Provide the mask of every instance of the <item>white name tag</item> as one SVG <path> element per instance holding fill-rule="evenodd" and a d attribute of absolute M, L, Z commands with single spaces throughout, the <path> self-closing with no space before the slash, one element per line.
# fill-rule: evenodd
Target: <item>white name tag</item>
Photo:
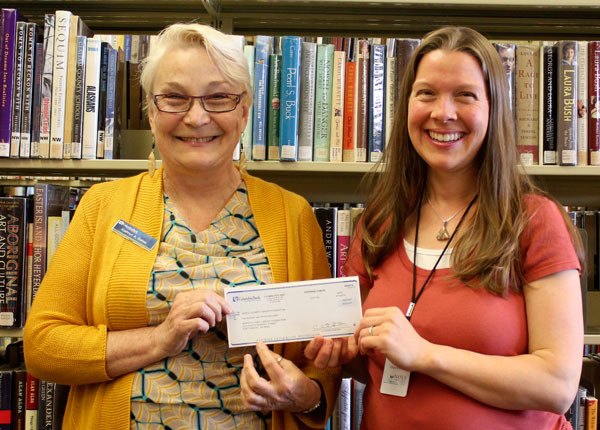
<path fill-rule="evenodd" d="M 405 397 L 407 393 L 410 375 L 410 372 L 396 366 L 387 359 L 386 358 L 384 369 L 380 391 L 381 393 L 391 395 Z"/>

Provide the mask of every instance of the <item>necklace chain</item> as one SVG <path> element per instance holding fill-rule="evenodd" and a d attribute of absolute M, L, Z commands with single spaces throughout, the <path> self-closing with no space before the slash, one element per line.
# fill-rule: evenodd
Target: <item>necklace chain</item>
<path fill-rule="evenodd" d="M 439 241 L 448 241 L 450 237 L 449 231 L 447 230 L 447 226 L 449 222 L 453 220 L 456 216 L 467 208 L 469 204 L 459 210 L 449 217 L 445 219 L 441 217 L 434 207 L 427 193 L 426 196 L 427 201 L 437 218 L 439 218 L 442 223 L 442 226 L 435 237 Z"/>

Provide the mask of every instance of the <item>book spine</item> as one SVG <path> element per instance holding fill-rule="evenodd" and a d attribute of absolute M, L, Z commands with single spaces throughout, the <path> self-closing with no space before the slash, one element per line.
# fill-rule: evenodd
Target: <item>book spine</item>
<path fill-rule="evenodd" d="M 414 51 L 420 43 L 420 39 L 410 38 L 396 38 L 396 81 L 398 84 L 395 94 L 395 104 L 399 103 L 398 102 L 400 88 L 400 84 L 403 78 L 410 59 Z"/>
<path fill-rule="evenodd" d="M 337 272 L 337 258 L 336 254 L 337 250 L 337 207 L 315 207 L 314 209 L 315 216 L 322 230 L 322 235 L 331 275 L 333 278 Z"/>
<path fill-rule="evenodd" d="M 98 105 L 100 78 L 101 48 L 101 41 L 98 39 L 88 39 L 87 43 L 86 60 L 85 86 L 84 101 L 83 125 L 82 144 L 82 159 L 95 159 L 96 155 L 96 148 L 98 124 Z"/>
<path fill-rule="evenodd" d="M 69 11 L 57 10 L 55 16 L 55 35 L 53 73 L 52 102 L 52 106 L 50 138 L 50 159 L 62 159 L 64 147 L 64 130 L 67 80 L 67 66 L 69 43 L 69 37 L 71 14 Z"/>
<path fill-rule="evenodd" d="M 505 70 L 509 89 L 509 105 L 512 111 L 516 112 L 516 66 L 516 44 L 507 42 L 494 42 L 493 44 L 500 56 Z"/>
<path fill-rule="evenodd" d="M 13 389 L 13 370 L 3 367 L 0 371 L 0 430 L 10 430 L 13 428 L 12 417 L 12 405 L 14 396 Z"/>
<path fill-rule="evenodd" d="M 25 417 L 25 430 L 38 430 L 38 417 L 39 395 L 39 380 L 28 372 L 26 382 L 26 392 Z"/>
<path fill-rule="evenodd" d="M 350 430 L 351 422 L 351 378 L 342 378 L 339 393 L 332 415 L 332 429 Z"/>
<path fill-rule="evenodd" d="M 385 126 L 384 120 L 385 98 L 385 45 L 377 44 L 371 45 L 370 69 L 371 73 L 370 86 L 371 84 L 369 101 L 370 108 L 368 117 L 369 119 L 369 149 L 368 162 L 376 162 L 380 160 L 383 153 L 384 146 Z"/>
<path fill-rule="evenodd" d="M 590 111 L 588 129 L 588 144 L 590 152 L 590 157 L 589 161 L 591 165 L 600 165 L 600 41 L 593 41 L 589 43 L 588 90 L 589 103 Z"/>
<path fill-rule="evenodd" d="M 298 161 L 312 161 L 313 159 L 315 112 L 315 90 L 317 59 L 317 44 L 313 42 L 302 42 L 301 65 L 300 92 L 299 142 L 298 149 Z"/>
<path fill-rule="evenodd" d="M 22 311 L 24 304 L 24 293 L 26 286 L 27 234 L 27 199 L 22 197 L 0 197 L 0 327 L 21 327 L 24 321 L 21 320 Z"/>
<path fill-rule="evenodd" d="M 0 157 L 9 157 L 12 132 L 13 93 L 14 89 L 13 85 L 15 69 L 16 32 L 17 24 L 17 13 L 16 9 L 2 8 L 2 51 L 2 57 L 0 67 Z"/>
<path fill-rule="evenodd" d="M 105 145 L 106 105 L 107 87 L 108 65 L 108 51 L 111 45 L 107 42 L 101 42 L 100 59 L 100 75 L 97 96 L 97 117 L 98 115 L 97 124 L 96 153 L 96 158 L 100 159 L 104 158 Z"/>
<path fill-rule="evenodd" d="M 330 153 L 329 160 L 332 162 L 342 162 L 343 156 L 343 136 L 344 120 L 343 116 L 344 102 L 344 84 L 346 57 L 344 51 L 336 50 L 334 53 L 332 75 L 332 87 L 331 112 L 330 125 L 331 123 Z"/>
<path fill-rule="evenodd" d="M 539 164 L 539 138 L 538 140 L 539 120 L 539 87 L 537 83 L 539 82 L 539 45 L 532 43 L 517 43 L 516 74 L 516 111 L 517 147 L 521 164 L 525 166 L 535 165 Z"/>
<path fill-rule="evenodd" d="M 558 160 L 560 165 L 577 165 L 577 115 L 576 111 L 577 93 L 577 65 L 573 62 L 573 58 L 577 58 L 577 43 L 574 41 L 559 41 L 557 45 L 558 49 L 558 54 L 561 59 L 558 66 L 558 77 L 557 82 L 559 90 L 557 100 L 557 138 Z"/>
<path fill-rule="evenodd" d="M 32 114 L 31 137 L 31 141 L 30 158 L 39 158 L 40 129 L 41 113 L 42 72 L 43 64 L 43 42 L 37 42 L 35 49 L 35 57 L 34 76 L 33 91 Z"/>
<path fill-rule="evenodd" d="M 53 426 L 54 420 L 54 409 L 55 395 L 56 383 L 45 381 L 40 381 L 40 392 L 42 384 L 44 387 L 44 397 L 43 402 L 41 398 L 38 407 L 38 430 L 56 430 Z"/>
<path fill-rule="evenodd" d="M 557 48 L 552 45 L 545 45 L 542 47 L 543 57 L 542 90 L 543 95 L 542 116 L 543 125 L 542 129 L 543 161 L 543 165 L 557 165 L 556 132 L 556 123 L 557 81 Z"/>
<path fill-rule="evenodd" d="M 334 45 L 330 44 L 319 44 L 317 47 L 317 59 L 315 87 L 315 116 L 314 139 L 314 161 L 326 162 L 330 160 L 331 121 L 333 73 Z"/>
<path fill-rule="evenodd" d="M 253 127 L 252 160 L 265 160 L 267 157 L 266 151 L 267 143 L 267 101 L 269 81 L 269 57 L 273 51 L 274 38 L 271 36 L 265 36 L 257 35 L 255 41 L 254 74 L 254 98 Z"/>
<path fill-rule="evenodd" d="M 81 18 L 76 15 L 71 15 L 70 20 L 70 29 L 68 39 L 68 53 L 66 67 L 66 84 L 64 122 L 64 133 L 63 150 L 62 159 L 70 159 L 72 150 L 73 118 L 75 82 L 75 75 L 77 48 L 77 39 Z"/>
<path fill-rule="evenodd" d="M 280 159 L 284 161 L 297 161 L 298 145 L 298 123 L 299 101 L 300 94 L 299 89 L 299 70 L 301 55 L 301 38 L 297 36 L 284 36 L 282 39 L 282 64 L 281 95 L 280 136 Z"/>
<path fill-rule="evenodd" d="M 12 430 L 25 430 L 25 415 L 26 393 L 26 384 L 27 374 L 24 368 L 18 368 L 14 370 L 13 379 L 13 395 L 12 420 Z"/>
<path fill-rule="evenodd" d="M 337 269 L 336 276 L 340 277 L 344 276 L 342 270 L 347 259 L 350 246 L 351 234 L 351 226 L 350 209 L 339 209 L 337 212 Z"/>
<path fill-rule="evenodd" d="M 31 138 L 32 132 L 34 93 L 36 74 L 35 68 L 36 58 L 36 48 L 37 24 L 33 23 L 27 23 L 26 32 L 26 51 L 24 66 L 23 97 L 23 106 L 21 124 L 21 132 L 20 141 L 19 158 L 29 158 L 31 151 Z"/>
<path fill-rule="evenodd" d="M 54 48 L 55 38 L 54 36 L 55 14 L 46 14 L 44 26 L 43 52 L 44 61 L 42 74 L 41 97 L 40 140 L 38 158 L 50 158 L 50 134 L 52 110 L 53 69 L 54 59 Z"/>
<path fill-rule="evenodd" d="M 385 131 L 384 142 L 384 147 L 390 139 L 394 117 L 396 102 L 395 94 L 396 94 L 397 83 L 396 62 L 397 64 L 396 53 L 396 39 L 391 38 L 386 41 L 386 53 L 385 76 L 385 99 L 386 103 L 384 113 L 384 127 Z"/>
<path fill-rule="evenodd" d="M 344 124 L 343 153 L 342 158 L 344 162 L 355 162 L 356 121 L 357 79 L 356 42 L 356 38 L 349 38 L 347 44 L 347 60 L 345 68 L 345 81 L 344 104 Z"/>
<path fill-rule="evenodd" d="M 254 114 L 253 112 L 254 108 L 252 105 L 249 110 L 249 114 L 247 123 L 243 133 L 242 132 L 241 140 L 242 148 L 247 159 L 251 159 L 253 132 L 253 121 L 252 119 Z M 248 68 L 250 76 L 250 81 L 254 86 L 254 65 L 255 47 L 252 45 L 245 45 L 243 48 L 246 59 L 248 64 Z M 254 88 L 253 91 L 254 94 Z"/>
<path fill-rule="evenodd" d="M 280 120 L 280 96 L 281 74 L 281 54 L 273 54 L 270 56 L 269 85 L 269 95 L 268 99 L 270 103 L 270 108 L 268 111 L 268 119 L 267 124 L 268 128 L 267 137 L 267 141 L 268 151 L 267 156 L 268 160 L 279 160 L 279 150 L 280 144 L 279 140 Z"/>
<path fill-rule="evenodd" d="M 19 156 L 21 133 L 21 123 L 23 104 L 24 59 L 26 54 L 26 32 L 27 23 L 18 20 L 17 25 L 15 56 L 15 69 L 13 87 L 13 107 L 11 121 L 11 131 L 10 158 L 18 158 Z"/>
<path fill-rule="evenodd" d="M 354 379 L 352 381 L 352 415 L 351 430 L 360 430 L 362 420 L 363 412 L 363 402 L 364 392 L 366 385 Z"/>
<path fill-rule="evenodd" d="M 83 119 L 86 68 L 87 48 L 87 36 L 77 36 L 76 57 L 76 63 L 74 87 L 73 122 L 71 144 L 71 158 L 76 159 L 81 159 L 82 155 Z"/>
<path fill-rule="evenodd" d="M 578 41 L 577 74 L 578 72 L 577 83 L 577 151 L 577 165 L 588 165 L 588 107 L 587 103 L 588 97 L 588 41 Z"/>
<path fill-rule="evenodd" d="M 118 96 L 116 91 L 117 87 L 117 77 L 118 55 L 118 51 L 110 46 L 108 54 L 107 82 L 106 89 L 105 129 L 104 142 L 104 159 L 114 159 L 114 145 L 115 123 L 115 111 L 116 99 Z"/>
<path fill-rule="evenodd" d="M 357 129 L 357 137 L 355 141 L 355 161 L 360 162 L 366 162 L 368 149 L 368 133 L 369 81 L 370 78 L 369 44 L 368 40 L 360 39 L 358 42 L 358 77 L 357 100 L 357 119 L 356 123 Z"/>
<path fill-rule="evenodd" d="M 48 184 L 35 184 L 34 188 L 33 221 L 33 244 L 32 279 L 31 298 L 27 298 L 32 303 L 38 290 L 46 270 L 47 252 L 47 202 Z"/>

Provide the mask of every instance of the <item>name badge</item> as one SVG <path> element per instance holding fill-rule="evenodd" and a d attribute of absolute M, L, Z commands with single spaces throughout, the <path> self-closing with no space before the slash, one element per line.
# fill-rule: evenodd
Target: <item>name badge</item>
<path fill-rule="evenodd" d="M 145 249 L 149 251 L 153 249 L 157 242 L 157 239 L 154 238 L 140 230 L 134 226 L 122 220 L 118 220 L 112 229 L 112 230 L 124 238 Z"/>
<path fill-rule="evenodd" d="M 380 391 L 381 393 L 403 397 L 405 397 L 407 393 L 410 375 L 410 372 L 403 369 L 399 368 L 389 361 L 389 359 L 386 359 L 384 369 Z"/>

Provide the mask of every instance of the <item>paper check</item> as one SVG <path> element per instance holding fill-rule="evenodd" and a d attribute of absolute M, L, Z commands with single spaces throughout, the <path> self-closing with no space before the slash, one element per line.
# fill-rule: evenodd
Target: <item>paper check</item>
<path fill-rule="evenodd" d="M 241 287 L 234 288 L 226 287 L 224 293 L 226 301 L 232 306 L 233 312 L 227 316 L 227 328 L 230 347 L 237 347 L 254 345 L 260 340 L 268 344 L 310 340 L 317 335 L 334 338 L 352 336 L 362 316 L 362 312 L 358 277 L 341 278 L 294 282 L 255 286 L 251 288 Z"/>

